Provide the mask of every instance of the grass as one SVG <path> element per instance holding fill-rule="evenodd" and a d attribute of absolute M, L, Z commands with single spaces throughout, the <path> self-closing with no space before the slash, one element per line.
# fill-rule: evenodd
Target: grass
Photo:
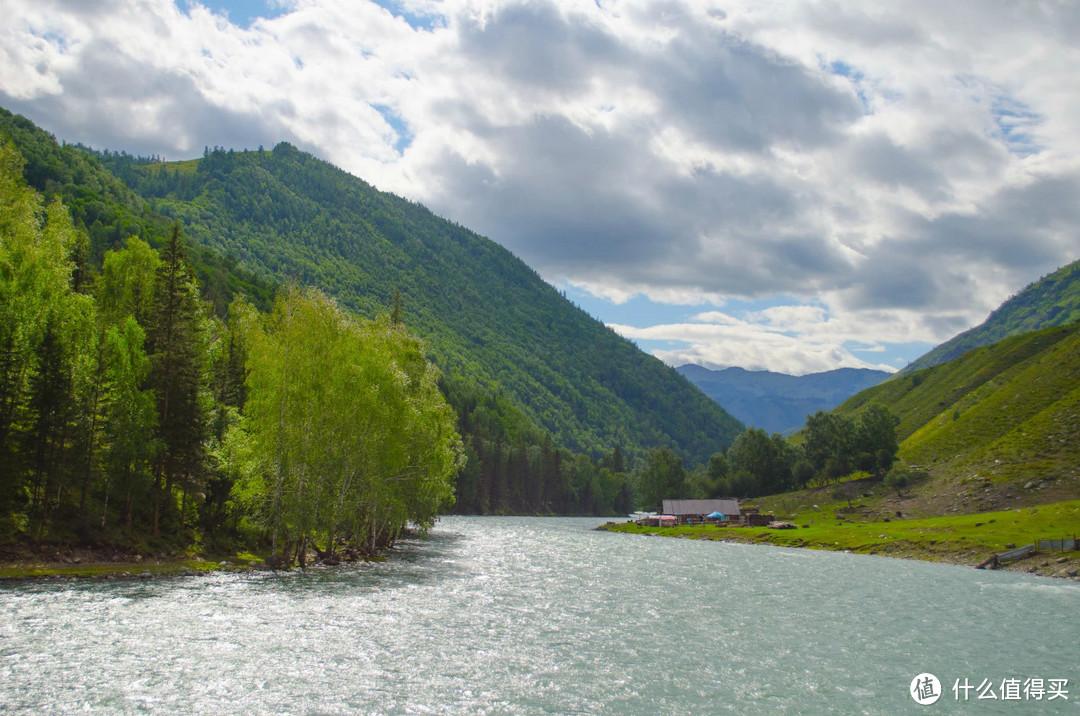
<path fill-rule="evenodd" d="M 703 525 L 656 528 L 642 527 L 629 523 L 607 526 L 609 531 L 637 534 L 656 534 L 662 536 L 769 544 L 779 546 L 837 550 L 960 563 L 977 563 L 994 553 L 1005 551 L 1007 544 L 1026 545 L 1040 538 L 1045 539 L 1080 536 L 1080 499 L 1035 507 L 955 516 L 859 522 L 836 519 L 833 509 L 799 513 L 794 521 L 802 527 L 791 530 Z"/>
<path fill-rule="evenodd" d="M 0 580 L 32 579 L 50 577 L 77 577 L 88 578 L 103 577 L 107 575 L 144 575 L 161 576 L 194 572 L 202 573 L 238 569 L 238 565 L 262 559 L 246 551 L 215 561 L 193 558 L 170 560 L 149 560 L 138 562 L 98 563 L 67 565 L 39 564 L 14 564 L 0 565 Z M 224 566 L 220 565 L 221 560 L 229 563 Z"/>

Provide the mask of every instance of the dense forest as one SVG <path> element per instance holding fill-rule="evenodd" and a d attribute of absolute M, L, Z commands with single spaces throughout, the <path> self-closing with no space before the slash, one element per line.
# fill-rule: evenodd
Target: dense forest
<path fill-rule="evenodd" d="M 20 535 L 83 540 L 149 537 L 188 544 L 266 540 L 279 555 L 309 546 L 330 551 L 346 535 L 368 550 L 392 540 L 407 521 L 426 526 L 440 509 L 466 513 L 615 514 L 654 505 L 664 497 L 754 496 L 832 479 L 845 469 L 885 470 L 896 448 L 870 436 L 874 410 L 846 422 L 814 416 L 800 442 L 747 430 L 673 372 L 577 309 L 503 248 L 283 144 L 268 153 L 207 150 L 203 159 L 175 164 L 59 144 L 23 118 L 0 111 L 0 131 L 14 143 L 5 149 L 6 190 L 21 197 L 34 221 L 9 217 L 7 227 L 37 225 L 35 251 L 53 252 L 36 278 L 12 272 L 6 291 L 37 304 L 34 330 L 16 327 L 15 310 L 6 317 L 5 351 L 3 460 L 10 477 L 3 485 L 4 539 Z M 353 366 L 285 369 L 307 340 L 328 348 L 308 353 L 310 365 L 365 350 L 410 379 L 414 392 L 398 398 L 423 404 L 447 442 L 421 460 L 421 440 L 399 425 L 391 431 L 406 443 L 374 461 L 371 428 L 340 442 L 351 430 L 315 408 L 334 404 L 333 376 L 346 391 Z M 340 409 L 393 423 L 403 417 L 375 401 Z M 438 479 L 409 482 L 414 472 L 451 476 L 452 491 L 443 492 Z M 307 331 L 317 325 L 341 339 L 344 353 Z M 340 446 L 316 456 L 302 452 L 312 444 Z M 440 369 L 419 369 L 426 348 Z M 296 324 L 283 317 L 301 314 L 311 317 Z M 408 454 L 408 469 L 393 461 Z"/>
<path fill-rule="evenodd" d="M 622 510 L 628 499 L 625 475 L 620 474 L 620 489 L 601 488 L 596 478 L 604 456 L 586 459 L 553 439 L 493 380 L 483 381 L 459 364 L 439 377 L 439 386 L 458 414 L 458 425 L 470 460 L 459 474 L 457 509 L 464 512 L 603 513 Z M 85 237 L 77 256 L 85 274 L 102 270 L 106 253 L 124 246 L 124 237 L 135 236 L 153 249 L 163 249 L 176 221 L 157 212 L 104 168 L 98 155 L 78 146 L 61 145 L 26 119 L 0 110 L 0 134 L 8 136 L 27 157 L 22 171 L 27 183 L 50 199 L 59 199 L 68 205 L 73 224 Z M 187 258 L 193 269 L 203 298 L 218 318 L 226 318 L 230 301 L 241 295 L 263 311 L 268 309 L 280 282 L 259 278 L 239 266 L 237 259 L 187 238 Z M 412 322 L 415 303 L 397 291 L 387 298 L 398 321 Z M 534 460 L 541 451 L 559 456 L 547 461 L 546 488 L 536 492 L 529 482 L 546 477 Z M 507 468 L 509 459 L 521 465 L 523 453 L 536 469 L 524 472 Z M 387 312 L 388 305 L 367 307 L 371 317 Z M 135 161 L 119 154 L 121 167 Z M 623 495 L 621 503 L 607 496 L 613 493 Z M 550 472 L 552 464 L 560 466 L 558 472 Z"/>
<path fill-rule="evenodd" d="M 180 223 L 194 242 L 228 256 L 266 279 L 281 282 L 291 277 L 320 288 L 359 315 L 374 318 L 400 294 L 401 321 L 428 343 L 432 360 L 448 375 L 458 376 L 494 398 L 504 397 L 558 446 L 599 459 L 619 447 L 632 462 L 654 447 L 669 447 L 696 465 L 733 441 L 742 425 L 673 370 L 577 308 L 533 270 L 498 244 L 437 216 L 420 205 L 380 191 L 352 175 L 283 143 L 267 151 L 228 151 L 212 147 L 200 159 L 168 164 L 111 152 L 97 155 L 104 166 L 147 202 L 154 211 Z"/>
<path fill-rule="evenodd" d="M 281 285 L 292 280 L 322 288 L 351 313 L 373 319 L 388 311 L 426 342 L 429 357 L 441 368 L 439 387 L 455 411 L 467 458 L 455 484 L 456 510 L 466 512 L 612 514 L 631 507 L 632 469 L 653 446 L 670 446 L 696 465 L 735 439 L 739 424 L 672 371 L 573 306 L 520 261 L 494 243 L 435 216 L 419 205 L 382 193 L 331 166 L 282 144 L 272 152 L 207 151 L 202 159 L 174 164 L 60 143 L 24 118 L 0 109 L 0 135 L 9 138 L 25 158 L 23 177 L 49 201 L 60 198 L 68 208 L 74 227 L 86 237 L 75 259 L 85 273 L 101 272 L 107 252 L 122 249 L 133 235 L 157 252 L 163 250 L 174 225 L 180 224 L 200 293 L 218 319 L 227 320 L 229 304 L 239 296 L 266 312 Z"/>
<path fill-rule="evenodd" d="M 421 343 L 398 323 L 354 319 L 318 290 L 286 287 L 265 314 L 241 298 L 233 301 L 223 321 L 202 296 L 177 226 L 158 252 L 135 235 L 104 253 L 99 271 L 86 259 L 90 242 L 59 199 L 48 202 L 23 182 L 23 159 L 9 144 L 0 144 L 0 475 L 0 537 L 112 543 L 145 539 L 167 545 L 269 542 L 274 561 L 303 560 L 309 546 L 332 557 L 339 544 L 360 554 L 389 545 L 408 524 L 425 529 L 452 500 L 452 482 L 462 462 L 462 449 L 454 414 L 437 387 L 437 370 L 426 360 Z"/>

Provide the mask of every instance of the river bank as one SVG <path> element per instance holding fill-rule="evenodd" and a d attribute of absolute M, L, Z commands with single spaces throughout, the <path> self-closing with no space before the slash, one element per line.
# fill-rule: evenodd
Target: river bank
<path fill-rule="evenodd" d="M 209 555 L 191 555 L 172 552 L 146 554 L 121 547 L 94 547 L 48 544 L 21 544 L 0 546 L 0 581 L 90 579 L 144 579 L 153 577 L 184 575 L 193 576 L 220 571 L 248 570 L 262 568 L 263 560 L 257 556 L 246 552 Z"/>
<path fill-rule="evenodd" d="M 596 529 L 622 533 L 851 552 L 970 566 L 974 567 L 992 555 L 1040 539 L 1058 539 L 1080 533 L 1080 501 L 1069 501 L 1029 508 L 965 515 L 916 519 L 897 517 L 886 520 L 861 520 L 859 512 L 818 511 L 783 516 L 795 525 L 796 529 L 702 525 L 685 525 L 674 527 L 645 527 L 630 523 L 609 523 Z M 1000 567 L 1004 570 L 1080 581 L 1080 552 L 1043 552 Z"/>
<path fill-rule="evenodd" d="M 134 579 L 175 576 L 196 576 L 220 572 L 278 570 L 267 562 L 267 556 L 244 551 L 187 554 L 175 551 L 157 552 L 143 552 L 119 546 L 83 546 L 25 542 L 18 544 L 0 545 L 0 583 L 13 581 L 90 579 L 95 580 Z M 342 557 L 340 553 L 330 560 L 323 560 L 315 551 L 308 551 L 306 567 L 331 566 L 351 562 L 382 562 L 387 558 L 383 555 L 369 555 Z"/>

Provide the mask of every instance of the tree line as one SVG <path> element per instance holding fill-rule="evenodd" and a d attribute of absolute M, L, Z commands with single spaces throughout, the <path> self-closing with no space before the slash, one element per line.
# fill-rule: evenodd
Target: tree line
<path fill-rule="evenodd" d="M 10 145 L 0 143 L 0 540 L 29 538 L 107 543 L 146 540 L 151 546 L 269 544 L 277 561 L 301 560 L 310 546 L 332 558 L 339 546 L 370 552 L 391 543 L 409 523 L 425 529 L 452 500 L 452 483 L 463 458 L 454 415 L 437 387 L 437 374 L 416 338 L 391 320 L 358 321 L 318 291 L 291 286 L 282 291 L 267 314 L 238 299 L 221 318 L 203 297 L 177 226 L 158 252 L 136 236 L 105 252 L 98 270 L 88 260 L 88 235 L 76 228 L 62 201 L 47 202 L 23 181 L 23 159 Z"/>
<path fill-rule="evenodd" d="M 882 404 L 871 403 L 853 416 L 821 411 L 807 417 L 804 429 L 791 440 L 778 434 L 768 435 L 763 429 L 751 428 L 740 434 L 727 450 L 713 454 L 706 465 L 688 471 L 674 451 L 664 448 L 651 451 L 632 477 L 636 505 L 642 509 L 658 509 L 663 499 L 750 498 L 834 483 L 856 471 L 883 477 L 893 465 L 898 449 L 896 430 L 900 420 Z"/>

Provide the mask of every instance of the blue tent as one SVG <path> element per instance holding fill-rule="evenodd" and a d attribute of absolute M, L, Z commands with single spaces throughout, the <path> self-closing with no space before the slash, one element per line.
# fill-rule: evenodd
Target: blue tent
<path fill-rule="evenodd" d="M 713 519 L 728 520 L 727 516 L 719 512 L 714 510 L 714 511 L 706 516 L 709 519 Z"/>

